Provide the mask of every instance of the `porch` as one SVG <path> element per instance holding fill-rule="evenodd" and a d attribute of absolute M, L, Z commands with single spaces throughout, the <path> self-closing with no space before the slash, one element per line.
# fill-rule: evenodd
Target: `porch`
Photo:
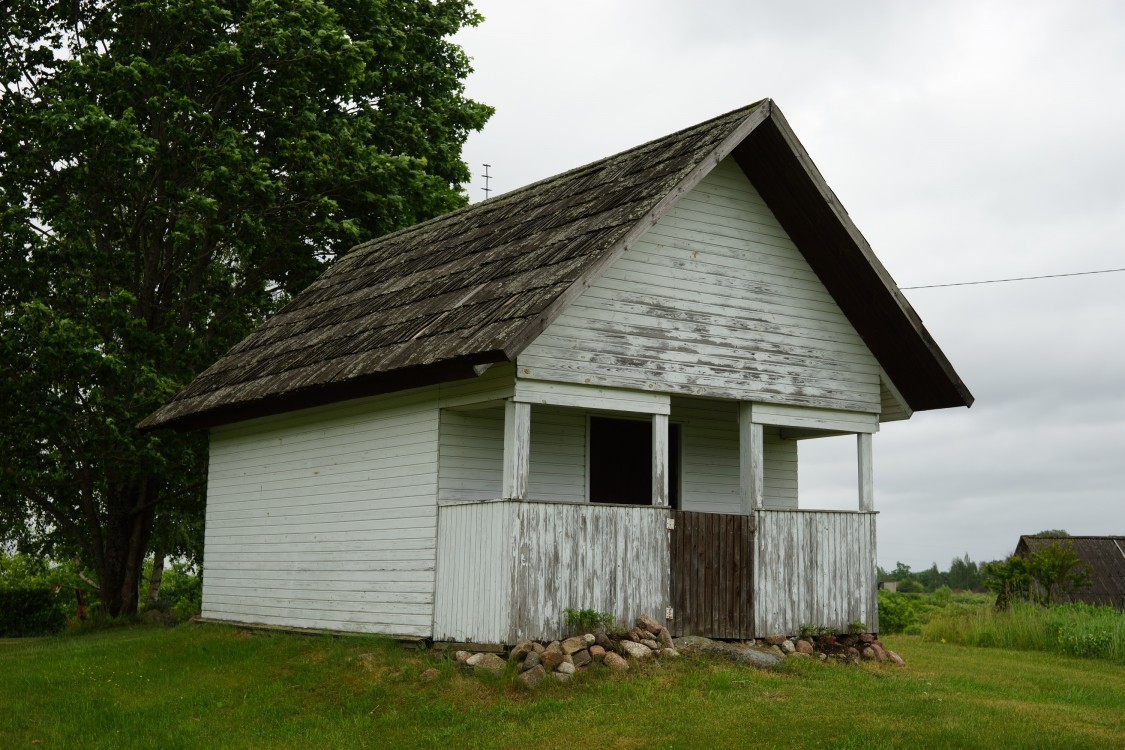
<path fill-rule="evenodd" d="M 598 610 L 627 623 L 642 612 L 667 623 L 674 634 L 746 639 L 777 632 L 795 634 L 803 624 L 844 628 L 856 620 L 877 631 L 871 436 L 878 427 L 878 415 L 517 380 L 511 399 L 444 410 L 441 422 L 434 639 L 510 643 L 525 637 L 552 638 L 564 634 L 566 608 Z M 856 434 L 858 508 L 852 512 L 798 508 L 796 441 L 840 434 Z"/>

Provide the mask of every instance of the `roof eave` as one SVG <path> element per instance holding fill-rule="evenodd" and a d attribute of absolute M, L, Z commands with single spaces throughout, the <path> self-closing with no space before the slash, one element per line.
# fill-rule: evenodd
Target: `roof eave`
<path fill-rule="evenodd" d="M 889 376 L 914 412 L 971 405 L 975 399 L 871 248 L 792 131 L 780 110 L 771 103 L 769 118 L 734 149 L 734 157 Z"/>

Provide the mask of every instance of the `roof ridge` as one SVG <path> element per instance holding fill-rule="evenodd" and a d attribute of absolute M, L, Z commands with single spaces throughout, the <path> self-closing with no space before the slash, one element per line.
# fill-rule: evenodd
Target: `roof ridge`
<path fill-rule="evenodd" d="M 768 97 L 724 113 L 707 120 L 650 140 L 636 146 L 604 156 L 568 170 L 513 189 L 499 195 L 448 212 L 429 219 L 365 241 L 354 246 L 347 251 L 341 260 L 366 252 L 387 240 L 404 236 L 414 232 L 432 228 L 437 224 L 457 219 L 466 213 L 479 210 L 486 206 L 497 207 L 516 199 L 534 189 L 569 178 L 576 174 L 601 164 L 653 146 L 659 143 L 678 138 L 691 131 L 706 129 L 721 120 L 732 117 L 737 114 L 748 115 L 758 107 L 771 101 Z"/>

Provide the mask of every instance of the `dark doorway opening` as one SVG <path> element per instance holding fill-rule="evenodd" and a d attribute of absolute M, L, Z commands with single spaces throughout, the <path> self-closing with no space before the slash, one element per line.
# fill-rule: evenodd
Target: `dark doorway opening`
<path fill-rule="evenodd" d="M 652 425 L 650 420 L 635 420 L 592 417 L 590 421 L 589 465 L 590 477 L 590 502 L 650 505 L 652 496 Z M 680 425 L 669 424 L 669 503 L 672 508 L 680 508 Z"/>

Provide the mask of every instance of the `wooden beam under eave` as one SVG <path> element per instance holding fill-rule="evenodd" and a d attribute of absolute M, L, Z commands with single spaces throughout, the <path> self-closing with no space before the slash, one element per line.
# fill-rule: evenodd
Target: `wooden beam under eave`
<path fill-rule="evenodd" d="M 507 400 L 505 404 L 502 493 L 504 499 L 516 499 L 527 499 L 529 469 L 531 404 Z"/>
<path fill-rule="evenodd" d="M 739 458 L 741 507 L 742 513 L 748 515 L 753 511 L 763 509 L 764 479 L 764 434 L 762 425 L 753 422 L 753 402 L 739 402 Z"/>
<path fill-rule="evenodd" d="M 669 494 L 669 427 L 668 414 L 652 414 L 652 505 L 657 506 L 667 506 Z"/>

